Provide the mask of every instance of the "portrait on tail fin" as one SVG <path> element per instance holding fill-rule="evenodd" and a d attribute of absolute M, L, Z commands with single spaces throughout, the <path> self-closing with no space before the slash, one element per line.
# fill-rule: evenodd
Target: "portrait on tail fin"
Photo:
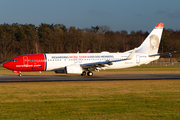
<path fill-rule="evenodd" d="M 157 35 L 151 35 L 150 38 L 149 42 L 150 40 L 150 45 L 149 43 L 150 46 L 149 53 L 157 53 L 158 52 L 159 44 L 159 39 Z"/>

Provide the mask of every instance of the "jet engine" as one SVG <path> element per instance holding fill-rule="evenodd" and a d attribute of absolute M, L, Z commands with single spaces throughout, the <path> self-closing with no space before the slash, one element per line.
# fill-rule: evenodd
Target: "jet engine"
<path fill-rule="evenodd" d="M 69 65 L 65 67 L 65 73 L 68 74 L 81 74 L 83 71 L 82 67 L 78 64 L 72 64 L 74 65 Z"/>
<path fill-rule="evenodd" d="M 59 71 L 55 71 L 55 73 L 64 73 L 64 70 L 57 70 Z"/>

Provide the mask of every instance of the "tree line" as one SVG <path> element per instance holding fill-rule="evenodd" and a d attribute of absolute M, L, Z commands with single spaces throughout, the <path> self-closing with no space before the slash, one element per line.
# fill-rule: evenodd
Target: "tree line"
<path fill-rule="evenodd" d="M 22 24 L 15 23 L 11 24 L 0 24 L 0 63 L 3 63 L 11 58 L 21 54 L 40 53 L 75 53 L 79 51 L 81 53 L 87 52 L 88 49 L 91 49 L 91 52 L 99 52 L 103 51 L 116 52 L 123 52 L 134 48 L 139 46 L 148 35 L 148 32 L 140 31 L 132 31 L 129 33 L 125 30 L 115 32 L 110 30 L 109 26 L 99 26 L 83 29 L 76 29 L 75 27 L 71 27 L 68 29 L 62 24 L 46 24 L 42 23 L 37 27 L 31 24 Z M 175 31 L 170 29 L 165 29 L 164 28 L 159 50 L 160 53 L 174 51 L 180 51 L 180 30 Z M 178 59 L 180 55 L 178 52 L 172 56 Z"/>

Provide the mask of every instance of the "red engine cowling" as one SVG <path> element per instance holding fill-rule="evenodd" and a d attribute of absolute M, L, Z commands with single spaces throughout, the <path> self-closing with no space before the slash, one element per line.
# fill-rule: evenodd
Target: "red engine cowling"
<path fill-rule="evenodd" d="M 83 72 L 83 68 L 78 64 L 72 64 L 74 65 L 69 65 L 65 67 L 65 73 L 68 74 L 81 74 Z"/>

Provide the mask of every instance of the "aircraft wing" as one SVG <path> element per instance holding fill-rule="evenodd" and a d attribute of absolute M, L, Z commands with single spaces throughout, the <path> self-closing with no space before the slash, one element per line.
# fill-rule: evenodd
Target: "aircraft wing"
<path fill-rule="evenodd" d="M 89 69 L 93 70 L 97 68 L 98 67 L 104 67 L 109 66 L 113 64 L 113 62 L 118 62 L 127 60 L 131 60 L 133 57 L 136 50 L 136 47 L 132 52 L 126 59 L 118 60 L 108 60 L 100 62 L 89 63 L 85 64 L 81 64 L 81 67 L 85 69 Z"/>
<path fill-rule="evenodd" d="M 100 62 L 89 63 L 85 64 L 81 64 L 82 68 L 88 68 L 91 67 L 89 68 L 94 67 L 105 67 L 105 65 L 113 65 L 111 64 L 113 63 L 108 60 Z"/>

